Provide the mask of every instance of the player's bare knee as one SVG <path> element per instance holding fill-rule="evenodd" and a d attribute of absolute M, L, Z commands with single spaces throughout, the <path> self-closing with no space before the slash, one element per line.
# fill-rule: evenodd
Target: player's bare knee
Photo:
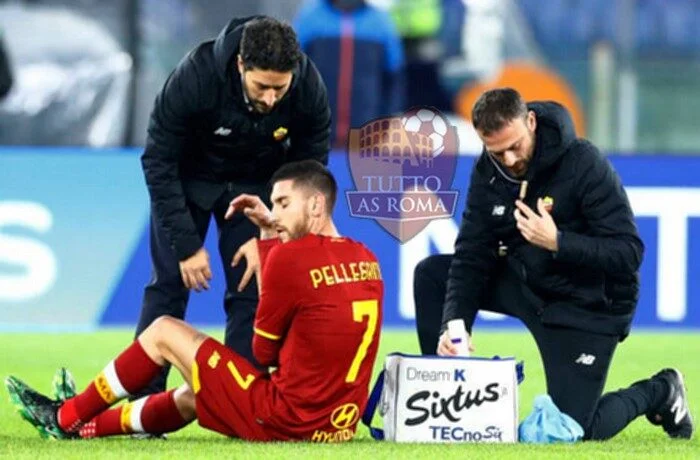
<path fill-rule="evenodd" d="M 196 416 L 195 395 L 189 385 L 185 384 L 177 388 L 174 393 L 174 398 L 176 406 L 182 417 L 186 420 L 194 420 Z"/>
<path fill-rule="evenodd" d="M 165 315 L 155 319 L 139 336 L 139 340 L 143 345 L 145 341 L 149 343 L 154 343 L 159 336 L 163 334 L 164 323 L 167 323 L 167 318 L 171 318 L 169 316 Z"/>
<path fill-rule="evenodd" d="M 167 347 L 167 338 L 172 335 L 173 330 L 179 320 L 169 315 L 163 315 L 154 320 L 138 337 L 139 342 L 149 356 L 155 361 L 162 364 Z"/>

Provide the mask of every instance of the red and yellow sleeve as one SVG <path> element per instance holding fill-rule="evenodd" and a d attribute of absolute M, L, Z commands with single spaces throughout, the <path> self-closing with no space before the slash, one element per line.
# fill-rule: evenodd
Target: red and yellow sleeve
<path fill-rule="evenodd" d="M 262 286 L 254 324 L 253 353 L 259 364 L 268 366 L 276 365 L 278 361 L 279 351 L 294 314 L 296 302 L 294 293 L 299 289 L 294 284 L 294 262 L 286 255 L 286 251 L 281 251 L 277 248 L 272 248 L 267 256 L 267 260 L 262 267 Z"/>

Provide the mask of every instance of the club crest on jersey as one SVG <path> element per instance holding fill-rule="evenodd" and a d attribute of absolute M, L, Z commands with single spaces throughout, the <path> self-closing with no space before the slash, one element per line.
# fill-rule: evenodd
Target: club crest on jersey
<path fill-rule="evenodd" d="M 285 138 L 289 130 L 285 127 L 279 126 L 273 133 L 273 137 L 276 141 L 280 141 Z"/>

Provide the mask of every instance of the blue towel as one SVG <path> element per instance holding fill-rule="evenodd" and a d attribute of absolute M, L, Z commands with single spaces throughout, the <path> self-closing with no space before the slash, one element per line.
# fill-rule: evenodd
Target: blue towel
<path fill-rule="evenodd" d="M 554 403 L 549 395 L 540 395 L 535 398 L 533 412 L 519 425 L 519 441 L 527 443 L 549 443 L 564 442 L 571 443 L 579 440 L 584 436 L 584 431 L 580 424 L 569 416 L 561 412 Z"/>

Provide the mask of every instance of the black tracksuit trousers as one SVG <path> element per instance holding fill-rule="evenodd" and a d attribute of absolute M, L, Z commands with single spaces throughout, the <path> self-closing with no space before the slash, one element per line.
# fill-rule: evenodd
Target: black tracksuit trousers
<path fill-rule="evenodd" d="M 585 439 L 600 440 L 611 438 L 637 417 L 657 407 L 664 399 L 668 390 L 663 382 L 655 379 L 648 379 L 637 382 L 628 388 L 605 394 L 601 397 L 612 357 L 619 340 L 618 336 L 604 335 L 565 327 L 551 326 L 542 323 L 535 307 L 523 295 L 519 279 L 505 267 L 494 287 L 488 310 L 516 317 L 522 321 L 536 341 L 544 367 L 548 392 L 559 409 L 576 420 L 585 429 Z M 422 354 L 435 354 L 439 338 L 442 320 L 442 308 L 444 301 L 451 255 L 433 255 L 421 261 L 415 269 L 414 292 L 417 330 Z"/>
<path fill-rule="evenodd" d="M 226 315 L 225 345 L 257 366 L 252 352 L 253 323 L 258 299 L 257 284 L 253 278 L 242 292 L 237 292 L 237 286 L 245 270 L 246 265 L 245 260 L 236 267 L 230 267 L 233 256 L 240 246 L 251 238 L 259 236 L 259 229 L 240 212 L 231 219 L 225 221 L 224 216 L 230 200 L 242 193 L 248 193 L 262 196 L 267 201 L 267 186 L 231 186 L 214 204 L 212 210 L 204 210 L 188 200 L 187 204 L 200 237 L 204 241 L 213 214 L 218 230 L 218 247 L 224 271 L 226 286 L 223 302 Z M 190 292 L 185 288 L 181 278 L 178 259 L 170 246 L 163 230 L 154 219 L 152 213 L 150 229 L 150 245 L 152 264 L 151 278 L 145 289 L 142 308 L 136 331 L 136 337 L 151 324 L 154 320 L 163 315 L 169 315 L 180 319 L 184 319 Z M 165 391 L 169 365 L 141 392 L 131 398 Z M 212 276 L 221 276 L 214 272 Z"/>

